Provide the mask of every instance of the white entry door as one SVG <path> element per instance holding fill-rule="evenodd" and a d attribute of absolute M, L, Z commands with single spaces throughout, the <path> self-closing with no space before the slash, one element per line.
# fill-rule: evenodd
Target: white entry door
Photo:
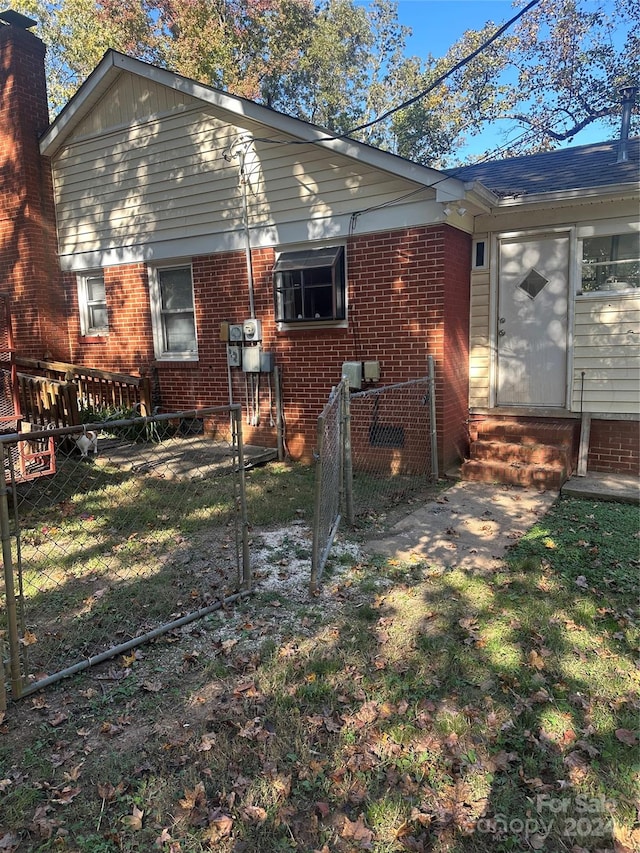
<path fill-rule="evenodd" d="M 569 234 L 500 240 L 499 259 L 497 346 L 497 405 L 504 406 L 564 407 L 566 399 L 567 341 L 569 280 Z"/>

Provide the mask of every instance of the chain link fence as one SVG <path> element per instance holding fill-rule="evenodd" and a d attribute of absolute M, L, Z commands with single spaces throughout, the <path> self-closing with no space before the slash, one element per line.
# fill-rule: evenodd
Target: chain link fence
<path fill-rule="evenodd" d="M 28 694 L 65 675 L 71 674 L 220 607 L 222 603 L 247 593 L 251 585 L 244 472 L 250 454 L 260 449 L 243 447 L 240 405 L 206 409 L 0 437 L 0 459 L 5 474 L 0 485 L 0 515 L 5 583 L 0 591 L 0 645 L 5 644 L 3 659 L 13 698 Z M 55 470 L 46 476 L 25 478 L 16 459 L 38 464 L 38 448 L 48 447 L 52 439 L 55 446 Z"/>
<path fill-rule="evenodd" d="M 433 359 L 429 357 L 429 375 L 407 382 L 350 393 L 348 383 L 345 379 L 334 389 L 318 421 L 315 515 L 313 533 L 313 551 L 310 590 L 314 592 L 320 580 L 343 513 L 352 529 L 378 526 L 396 509 L 409 501 L 427 497 L 431 483 L 438 478 Z"/>

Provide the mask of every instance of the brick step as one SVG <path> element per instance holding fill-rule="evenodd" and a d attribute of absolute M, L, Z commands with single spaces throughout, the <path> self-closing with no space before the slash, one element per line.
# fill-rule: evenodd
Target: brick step
<path fill-rule="evenodd" d="M 570 447 L 566 445 L 558 445 L 521 443 L 487 440 L 483 438 L 473 442 L 470 448 L 470 456 L 472 460 L 487 461 L 499 461 L 507 463 L 523 463 L 541 466 L 558 467 L 567 469 L 571 468 L 571 458 Z"/>
<path fill-rule="evenodd" d="M 572 420 L 565 423 L 553 422 L 548 423 L 535 421 L 514 421 L 489 419 L 484 421 L 470 423 L 469 428 L 471 440 L 505 441 L 509 443 L 530 444 L 547 444 L 556 446 L 573 447 L 577 433 L 578 426 L 577 422 Z"/>
<path fill-rule="evenodd" d="M 559 489 L 568 477 L 565 467 L 541 467 L 540 465 L 523 463 L 513 463 L 498 461 L 489 461 L 467 460 L 462 464 L 461 473 L 463 480 L 475 482 L 494 483 L 527 487 L 533 487 L 546 490 Z"/>

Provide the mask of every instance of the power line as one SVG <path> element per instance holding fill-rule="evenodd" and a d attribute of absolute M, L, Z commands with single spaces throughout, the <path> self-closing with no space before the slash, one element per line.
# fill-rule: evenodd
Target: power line
<path fill-rule="evenodd" d="M 255 137 L 255 141 L 260 141 L 265 143 L 285 145 L 304 145 L 335 141 L 348 138 L 353 134 L 366 129 L 385 120 L 391 115 L 412 105 L 429 93 L 452 75 L 470 62 L 496 40 L 518 20 L 532 8 L 538 4 L 541 0 L 532 0 L 525 7 L 497 30 L 476 49 L 464 57 L 452 67 L 442 74 L 425 89 L 414 96 L 368 122 L 352 128 L 339 134 L 332 134 L 312 140 L 278 140 Z"/>
<path fill-rule="evenodd" d="M 425 89 L 406 101 L 384 113 L 380 116 L 366 123 L 350 129 L 342 135 L 346 136 L 359 131 L 364 130 L 386 119 L 395 113 L 412 105 L 421 99 L 457 71 L 466 65 L 496 40 L 510 27 L 530 9 L 538 4 L 539 0 L 532 0 L 523 9 L 503 25 L 488 39 L 472 52 L 464 57 L 451 68 L 442 74 Z"/>

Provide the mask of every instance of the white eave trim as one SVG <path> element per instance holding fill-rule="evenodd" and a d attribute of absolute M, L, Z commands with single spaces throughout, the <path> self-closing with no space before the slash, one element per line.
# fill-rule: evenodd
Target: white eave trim
<path fill-rule="evenodd" d="M 90 111 L 121 71 L 137 75 L 190 96 L 234 116 L 242 116 L 301 141 L 321 146 L 391 174 L 428 187 L 434 186 L 437 200 L 444 202 L 464 199 L 464 182 L 434 169 L 414 163 L 398 156 L 347 138 L 335 138 L 321 128 L 247 100 L 233 96 L 172 72 L 113 51 L 109 50 L 98 65 L 41 138 L 40 150 L 43 155 L 51 157 L 60 148 L 75 125 Z"/>

